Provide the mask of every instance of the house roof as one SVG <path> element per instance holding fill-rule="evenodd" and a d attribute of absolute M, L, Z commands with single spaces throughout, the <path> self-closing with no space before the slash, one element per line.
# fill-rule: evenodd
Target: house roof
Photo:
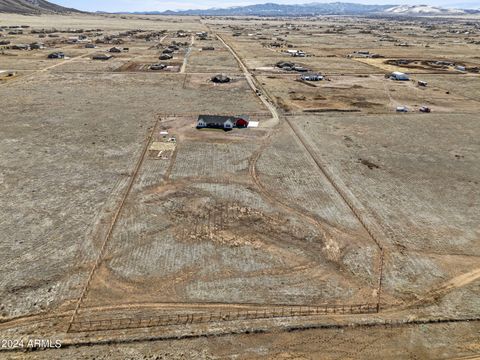
<path fill-rule="evenodd" d="M 198 121 L 202 120 L 203 121 L 207 124 L 223 124 L 227 121 L 229 120 L 233 123 L 235 123 L 238 118 L 233 116 L 212 115 L 199 115 L 198 120 Z"/>

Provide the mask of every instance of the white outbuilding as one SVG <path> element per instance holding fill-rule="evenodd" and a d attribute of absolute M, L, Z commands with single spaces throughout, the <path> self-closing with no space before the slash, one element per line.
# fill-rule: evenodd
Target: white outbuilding
<path fill-rule="evenodd" d="M 409 76 L 407 74 L 400 72 L 392 72 L 390 76 L 390 79 L 398 81 L 407 81 L 409 80 Z"/>

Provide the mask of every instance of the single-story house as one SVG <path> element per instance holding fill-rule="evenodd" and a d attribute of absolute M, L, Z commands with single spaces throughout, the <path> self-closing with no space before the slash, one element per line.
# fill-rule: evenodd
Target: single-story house
<path fill-rule="evenodd" d="M 199 115 L 196 125 L 197 129 L 206 128 L 217 128 L 227 130 L 233 129 L 234 127 L 243 128 L 248 127 L 248 116 L 232 116 L 210 115 Z"/>
<path fill-rule="evenodd" d="M 311 73 L 307 74 L 301 75 L 301 80 L 308 81 L 320 81 L 324 79 L 325 78 L 321 75 L 317 73 Z"/>
<path fill-rule="evenodd" d="M 168 67 L 167 66 L 166 64 L 163 64 L 159 63 L 161 64 L 156 64 L 150 65 L 150 70 L 162 70 Z"/>
<path fill-rule="evenodd" d="M 45 47 L 46 46 L 42 43 L 38 42 L 35 42 L 30 44 L 30 49 L 33 50 L 44 49 Z"/>
<path fill-rule="evenodd" d="M 301 50 L 289 49 L 286 51 L 290 56 L 297 57 L 304 57 L 306 56 L 305 52 Z"/>
<path fill-rule="evenodd" d="M 23 50 L 27 51 L 30 50 L 30 45 L 28 44 L 15 44 L 10 46 L 10 49 L 15 50 Z"/>
<path fill-rule="evenodd" d="M 211 79 L 212 82 L 217 83 L 227 83 L 231 81 L 230 77 L 224 74 L 220 74 L 213 76 Z"/>
<path fill-rule="evenodd" d="M 105 61 L 110 59 L 114 56 L 111 55 L 103 54 L 95 54 L 97 55 L 93 55 L 92 59 L 94 60 L 98 60 Z"/>
<path fill-rule="evenodd" d="M 54 52 L 56 53 L 52 53 L 48 55 L 48 58 L 51 59 L 63 59 L 65 58 L 65 54 L 62 52 Z"/>

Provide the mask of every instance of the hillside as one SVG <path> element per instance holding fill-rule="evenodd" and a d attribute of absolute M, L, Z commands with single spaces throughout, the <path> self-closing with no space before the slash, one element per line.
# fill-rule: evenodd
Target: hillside
<path fill-rule="evenodd" d="M 77 10 L 64 7 L 54 4 L 44 0 L 0 0 L 0 12 L 6 13 L 29 14 L 54 13 L 80 12 Z"/>

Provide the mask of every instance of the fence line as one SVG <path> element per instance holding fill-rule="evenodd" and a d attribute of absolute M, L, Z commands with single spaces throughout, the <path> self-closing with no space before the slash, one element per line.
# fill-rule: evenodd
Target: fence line
<path fill-rule="evenodd" d="M 184 313 L 159 315 L 150 317 L 140 317 L 118 318 L 91 320 L 78 320 L 73 323 L 70 330 L 72 332 L 103 331 L 108 330 L 142 328 L 175 325 L 185 325 L 189 324 L 228 321 L 282 318 L 319 315 L 336 315 L 359 314 L 368 314 L 377 312 L 377 304 L 356 304 L 354 305 L 326 305 L 314 306 L 278 307 L 266 309 L 206 312 Z"/>
<path fill-rule="evenodd" d="M 163 118 L 189 117 L 197 118 L 197 117 L 201 114 L 197 112 L 184 112 L 180 113 L 161 113 L 157 114 L 158 117 Z M 272 117 L 271 113 L 267 112 L 245 112 L 236 114 L 234 115 L 238 116 L 243 115 L 247 115 L 251 117 L 253 121 L 256 118 L 270 118 Z M 223 113 L 225 114 L 210 114 L 213 115 L 225 115 L 227 116 L 232 114 L 227 114 Z M 207 113 L 209 112 L 204 112 Z"/>

